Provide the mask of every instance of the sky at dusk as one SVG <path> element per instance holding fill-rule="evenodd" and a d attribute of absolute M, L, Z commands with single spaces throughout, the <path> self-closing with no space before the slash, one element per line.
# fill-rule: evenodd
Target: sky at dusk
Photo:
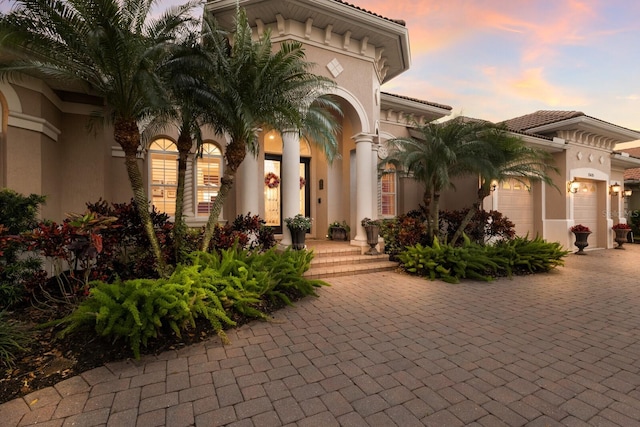
<path fill-rule="evenodd" d="M 640 131 L 640 5 L 638 0 L 447 0 L 352 0 L 353 4 L 391 18 L 405 19 L 409 30 L 412 58 L 412 68 L 384 86 L 387 91 L 453 106 L 453 115 L 462 115 L 497 121 L 508 119 L 543 109 L 560 110 L 577 110 L 594 117 Z"/>
<path fill-rule="evenodd" d="M 411 69 L 385 85 L 385 91 L 452 106 L 454 115 L 462 115 L 496 121 L 504 120 L 543 109 L 582 111 L 588 115 L 635 130 L 640 130 L 640 1 L 635 0 L 346 0 L 353 4 L 389 18 L 405 20 L 409 31 L 412 59 Z M 160 8 L 184 2 L 178 0 L 159 1 Z M 0 0 L 0 10 L 7 11 L 12 2 L 8 0 Z"/>

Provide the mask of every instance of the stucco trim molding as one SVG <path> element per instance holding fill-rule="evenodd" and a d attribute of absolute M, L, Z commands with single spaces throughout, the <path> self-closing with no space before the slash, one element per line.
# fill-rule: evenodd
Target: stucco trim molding
<path fill-rule="evenodd" d="M 41 133 L 45 135 L 54 141 L 57 141 L 61 131 L 51 123 L 44 119 L 15 111 L 9 111 L 8 118 L 8 126 L 24 129 Z"/>
<path fill-rule="evenodd" d="M 124 150 L 118 145 L 112 145 L 111 148 L 111 156 L 113 157 L 120 158 L 124 158 L 125 156 Z M 144 152 L 139 149 L 138 148 L 137 157 L 139 159 L 144 159 L 145 157 L 145 152 Z"/>

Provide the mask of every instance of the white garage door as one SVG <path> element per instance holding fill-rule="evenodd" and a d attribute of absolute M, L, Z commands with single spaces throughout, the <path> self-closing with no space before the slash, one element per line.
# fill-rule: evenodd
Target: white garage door
<path fill-rule="evenodd" d="M 534 211 L 533 196 L 527 185 L 515 180 L 507 180 L 500 184 L 497 207 L 499 211 L 515 224 L 516 235 L 524 236 L 528 233 L 531 238 L 535 237 L 534 226 Z"/>
<path fill-rule="evenodd" d="M 589 238 L 590 247 L 598 247 L 597 233 L 598 229 L 598 207 L 597 186 L 595 181 L 581 181 L 579 190 L 574 195 L 574 210 L 573 215 L 575 224 L 581 224 L 587 226 L 591 229 L 592 233 Z"/>

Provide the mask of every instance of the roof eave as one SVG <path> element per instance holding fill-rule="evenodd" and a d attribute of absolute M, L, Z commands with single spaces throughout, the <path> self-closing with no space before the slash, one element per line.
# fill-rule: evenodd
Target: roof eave
<path fill-rule="evenodd" d="M 626 142 L 640 139 L 640 132 L 631 130 L 587 116 L 580 116 L 544 125 L 526 129 L 526 132 L 542 134 L 562 130 L 584 130 L 617 140 L 619 142 Z"/>
<path fill-rule="evenodd" d="M 628 153 L 615 152 L 611 154 L 611 158 L 612 166 L 625 169 L 629 169 L 640 168 L 640 158 L 632 157 L 628 155 Z"/>
<path fill-rule="evenodd" d="M 441 107 L 429 104 L 419 102 L 408 99 L 395 97 L 387 94 L 381 93 L 381 109 L 391 109 L 397 111 L 401 111 L 421 115 L 428 115 L 434 117 L 434 120 L 450 115 L 452 108 Z"/>
<path fill-rule="evenodd" d="M 515 132 L 510 132 L 511 134 L 520 138 L 524 142 L 528 145 L 538 148 L 551 153 L 561 152 L 567 150 L 568 148 L 565 140 L 561 138 L 554 138 L 550 140 L 543 138 L 539 138 L 535 136 L 531 135 L 527 135 Z"/>

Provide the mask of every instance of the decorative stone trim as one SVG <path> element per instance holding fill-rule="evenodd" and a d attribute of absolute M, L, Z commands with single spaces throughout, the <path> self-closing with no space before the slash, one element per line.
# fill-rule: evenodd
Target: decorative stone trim
<path fill-rule="evenodd" d="M 45 135 L 54 141 L 57 141 L 61 131 L 51 123 L 44 119 L 15 111 L 9 111 L 8 118 L 8 126 L 24 129 L 41 133 Z"/>

